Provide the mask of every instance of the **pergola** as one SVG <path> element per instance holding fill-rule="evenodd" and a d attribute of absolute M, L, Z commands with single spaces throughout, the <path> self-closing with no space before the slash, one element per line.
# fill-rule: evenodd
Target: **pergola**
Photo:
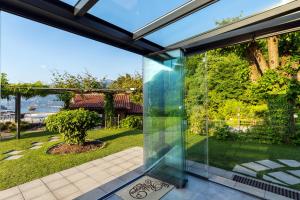
<path fill-rule="evenodd" d="M 11 13 L 36 21 L 67 31 L 126 50 L 142 55 L 158 52 L 181 48 L 186 55 L 214 48 L 252 40 L 258 38 L 265 37 L 269 35 L 292 31 L 299 30 L 300 18 L 300 0 L 286 1 L 270 1 L 269 5 L 269 9 L 262 10 L 258 10 L 251 15 L 245 16 L 238 21 L 221 27 L 216 27 L 200 32 L 194 32 L 188 36 L 175 40 L 171 43 L 165 44 L 152 41 L 148 36 L 152 34 L 160 34 L 162 30 L 166 35 L 171 34 L 179 34 L 172 29 L 168 30 L 168 27 L 178 23 L 185 23 L 184 20 L 191 18 L 198 13 L 205 12 L 209 8 L 214 8 L 225 0 L 194 0 L 186 1 L 182 0 L 180 5 L 178 3 L 168 12 L 163 14 L 158 18 L 150 19 L 141 27 L 133 31 L 127 30 L 123 27 L 118 26 L 111 21 L 102 19 L 101 15 L 108 19 L 112 16 L 106 16 L 101 8 L 102 4 L 113 4 L 110 2 L 107 3 L 101 0 L 80 0 L 75 4 L 67 4 L 72 2 L 72 0 L 0 0 L 0 9 L 7 12 Z M 151 1 L 138 1 L 138 3 L 151 6 Z M 96 8 L 100 9 L 99 13 L 95 11 L 91 14 L 90 10 Z M 119 15 L 119 19 L 113 20 L 119 22 L 125 16 Z M 192 19 L 197 26 L 201 26 L 198 21 Z M 142 18 L 144 13 L 140 13 L 139 17 Z M 280 2 L 287 2 L 284 4 L 277 4 Z"/>
<path fill-rule="evenodd" d="M 19 139 L 21 138 L 21 125 L 20 127 L 21 121 L 21 99 L 22 95 L 21 92 L 17 92 L 21 90 L 44 92 L 42 93 L 53 94 L 59 94 L 67 92 L 70 92 L 76 94 L 84 94 L 95 93 L 110 94 L 115 95 L 113 94 L 124 93 L 131 93 L 135 91 L 135 88 L 125 89 L 91 89 L 71 88 L 54 88 L 49 87 L 45 88 L 41 87 L 33 87 L 29 88 L 23 87 L 14 87 L 15 92 L 15 112 L 16 132 L 16 138 Z"/>
<path fill-rule="evenodd" d="M 147 174 L 170 183 L 178 187 L 184 187 L 186 180 L 184 128 L 183 80 L 184 56 L 207 51 L 213 49 L 250 41 L 257 39 L 300 30 L 300 0 L 254 0 L 250 1 L 214 0 L 174 0 L 170 1 L 158 0 L 138 0 L 134 1 L 102 0 L 0 0 L 0 9 L 4 11 L 94 40 L 144 56 L 144 121 L 144 157 Z M 216 20 L 230 19 L 235 17 L 237 19 L 219 26 L 215 24 Z M 239 12 L 246 10 L 245 14 Z M 251 3 L 246 5 L 245 2 Z"/>

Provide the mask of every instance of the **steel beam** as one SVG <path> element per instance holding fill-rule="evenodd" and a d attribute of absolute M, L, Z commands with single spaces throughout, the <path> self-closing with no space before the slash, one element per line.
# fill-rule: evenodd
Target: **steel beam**
<path fill-rule="evenodd" d="M 300 9 L 300 0 L 296 0 L 281 6 L 276 7 L 267 11 L 256 14 L 248 17 L 237 22 L 232 23 L 212 30 L 198 35 L 181 41 L 171 45 L 167 46 L 166 49 L 189 48 L 193 46 L 197 46 L 197 44 L 202 43 L 209 42 L 211 39 L 216 37 L 216 36 L 236 30 L 240 30 L 241 28 L 246 27 L 252 25 L 258 24 L 262 22 L 292 13 Z M 236 34 L 242 35 L 244 33 L 237 31 Z M 258 29 L 259 31 L 259 27 L 257 27 Z M 230 42 L 229 39 L 228 42 Z"/>
<path fill-rule="evenodd" d="M 209 5 L 218 1 L 219 0 L 192 0 L 177 8 L 163 16 L 157 19 L 143 27 L 134 32 L 133 37 L 136 40 L 141 38 L 149 34 L 166 26 L 177 21 L 178 20 L 191 14 Z"/>
<path fill-rule="evenodd" d="M 77 0 L 79 1 L 75 4 L 74 11 L 74 15 L 77 16 L 82 16 L 87 13 L 89 9 L 90 9 L 99 1 L 97 0 Z"/>
<path fill-rule="evenodd" d="M 300 11 L 294 13 L 263 22 L 236 30 L 215 36 L 192 44 L 188 46 L 183 47 L 185 50 L 185 54 L 188 55 L 192 54 L 199 53 L 212 49 L 226 47 L 226 46 L 251 41 L 255 39 L 259 39 L 271 36 L 290 32 L 299 31 L 300 29 Z"/>
<path fill-rule="evenodd" d="M 63 30 L 104 43 L 126 50 L 142 55 L 146 55 L 150 53 L 163 50 L 164 48 L 150 41 L 143 39 L 136 41 L 132 40 L 133 34 L 119 27 L 109 23 L 94 16 L 87 13 L 81 17 L 74 16 L 74 7 L 58 0 L 0 0 L 0 9 L 7 12 L 35 21 Z"/>

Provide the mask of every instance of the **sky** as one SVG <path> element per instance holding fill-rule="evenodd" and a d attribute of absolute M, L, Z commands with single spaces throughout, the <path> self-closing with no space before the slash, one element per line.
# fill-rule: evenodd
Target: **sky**
<path fill-rule="evenodd" d="M 101 43 L 70 33 L 19 17 L 2 12 L 1 15 L 1 72 L 7 73 L 10 82 L 31 82 L 40 80 L 46 83 L 51 83 L 51 75 L 53 71 L 57 71 L 62 72 L 66 71 L 72 74 L 78 74 L 87 71 L 100 78 L 105 77 L 109 79 L 116 79 L 119 75 L 127 73 L 132 74 L 136 72 L 142 73 L 142 56 Z"/>
<path fill-rule="evenodd" d="M 105 77 L 109 79 L 116 79 L 120 74 L 142 72 L 142 56 L 137 55 L 114 47 L 35 22 L 3 12 L 1 14 L 1 72 L 7 73 L 10 82 L 31 82 L 39 80 L 47 83 L 51 83 L 51 75 L 53 71 L 57 71 L 62 72 L 66 71 L 72 74 L 82 73 L 88 71 L 96 76 L 100 78 Z M 159 44 L 166 45 L 208 30 L 214 28 L 216 20 L 242 15 L 244 17 L 257 13 L 275 6 L 281 4 L 289 2 L 291 0 L 220 0 L 220 1 L 175 23 L 147 36 L 146 38 Z M 94 15 L 117 25 L 129 31 L 134 31 L 162 15 L 187 2 L 189 0 L 164 0 L 168 3 L 161 4 L 161 0 L 100 0 L 89 12 Z M 73 5 L 78 0 L 62 0 Z"/>

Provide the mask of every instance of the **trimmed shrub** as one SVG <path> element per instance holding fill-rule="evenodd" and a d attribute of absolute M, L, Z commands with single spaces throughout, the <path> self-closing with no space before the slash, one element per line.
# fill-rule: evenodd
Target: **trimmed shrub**
<path fill-rule="evenodd" d="M 16 131 L 16 124 L 17 123 L 8 121 L 4 123 L 2 121 L 0 124 L 0 131 L 4 131 L 11 132 Z M 21 130 L 27 130 L 33 128 L 34 128 L 35 125 L 24 121 L 21 121 L 20 125 Z"/>
<path fill-rule="evenodd" d="M 95 112 L 88 111 L 83 109 L 78 109 L 76 110 L 69 110 L 61 111 L 55 114 L 48 116 L 45 120 L 46 125 L 46 129 L 52 132 L 56 132 L 61 133 L 63 137 L 65 142 L 68 144 L 80 144 L 80 145 L 84 144 L 87 134 L 87 130 L 88 130 L 98 125 L 100 121 L 100 119 L 97 113 Z"/>
<path fill-rule="evenodd" d="M 224 124 L 224 125 L 216 127 L 214 134 L 216 138 L 216 139 L 221 140 L 236 140 L 237 138 L 237 134 L 233 132 L 231 132 L 230 127 L 228 125 Z"/>
<path fill-rule="evenodd" d="M 142 116 L 127 116 L 126 118 L 122 119 L 120 125 L 121 123 L 121 127 L 126 128 L 131 128 L 142 129 L 143 125 L 143 120 Z"/>

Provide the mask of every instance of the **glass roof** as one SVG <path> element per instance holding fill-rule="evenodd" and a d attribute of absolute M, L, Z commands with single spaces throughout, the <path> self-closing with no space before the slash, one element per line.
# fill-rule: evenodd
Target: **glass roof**
<path fill-rule="evenodd" d="M 94 15 L 102 19 L 118 26 L 126 30 L 133 32 L 138 29 L 169 12 L 182 5 L 190 0 L 100 0 L 97 4 L 92 7 L 89 13 Z"/>
<path fill-rule="evenodd" d="M 79 1 L 77 0 L 59 0 L 63 2 L 64 2 L 73 6 L 75 6 L 75 4 Z"/>
<path fill-rule="evenodd" d="M 237 1 L 227 0 L 221 0 L 184 18 L 145 37 L 147 39 L 163 46 L 167 46 L 173 44 L 177 42 L 194 36 L 208 31 L 217 27 L 223 25 L 222 20 L 227 21 L 230 19 L 235 18 L 236 20 L 241 19 L 260 12 L 265 11 L 272 8 L 289 2 L 288 0 L 241 0 Z"/>
<path fill-rule="evenodd" d="M 168 46 L 183 40 L 222 26 L 231 20 L 237 21 L 247 17 L 270 9 L 296 0 L 219 0 L 212 4 L 170 24 L 143 37 L 164 47 Z M 88 12 L 97 17 L 133 33 L 150 23 L 165 15 L 188 2 L 197 1 L 195 0 L 99 0 Z M 78 0 L 60 0 L 74 6 Z"/>

